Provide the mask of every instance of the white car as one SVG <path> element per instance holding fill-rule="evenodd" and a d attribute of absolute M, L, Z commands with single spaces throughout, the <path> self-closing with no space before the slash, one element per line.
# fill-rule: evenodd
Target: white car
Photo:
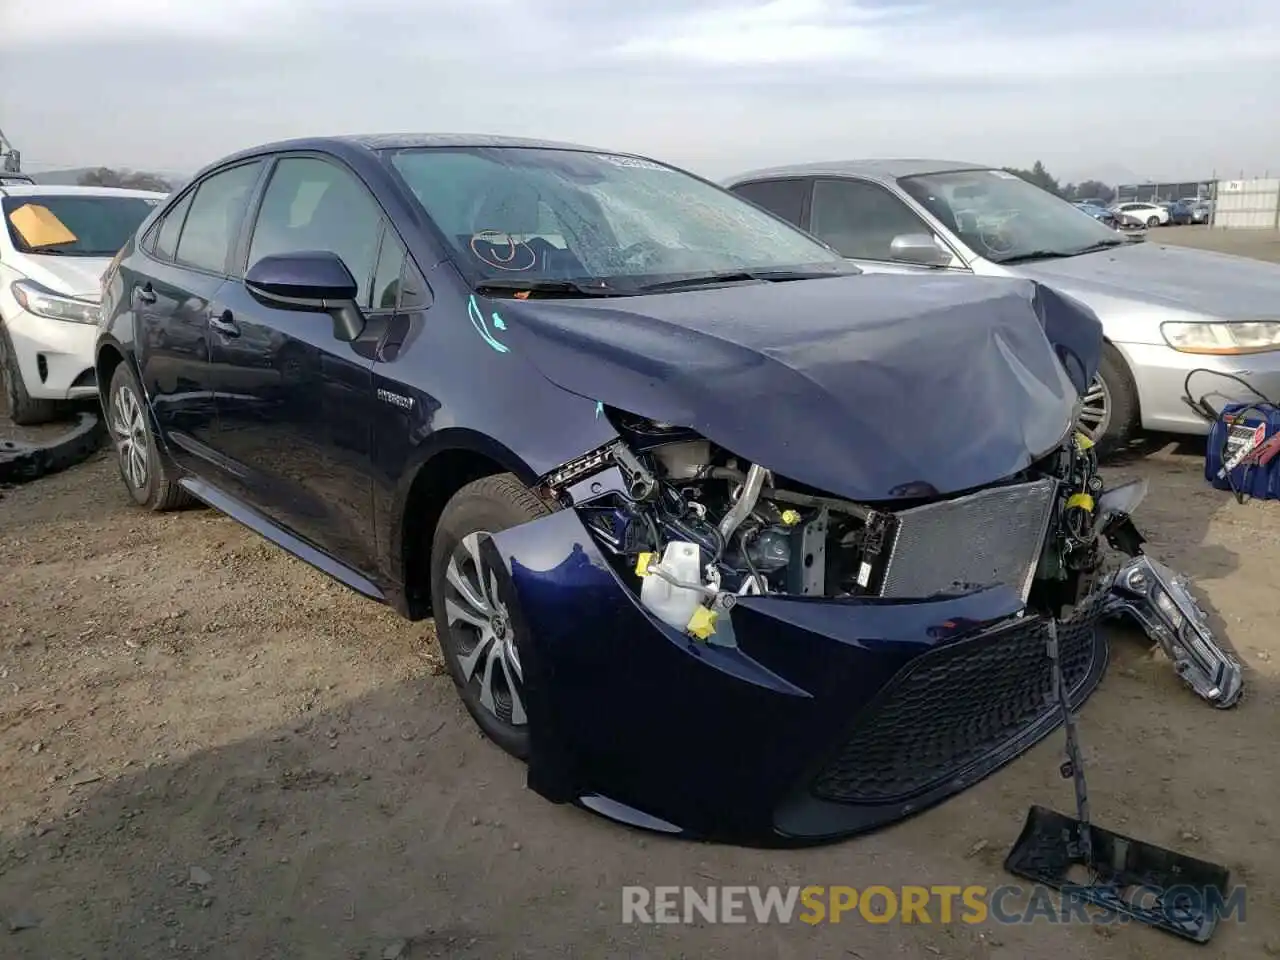
<path fill-rule="evenodd" d="M 1152 228 L 1169 224 L 1171 214 L 1166 206 L 1151 203 L 1139 202 L 1123 202 L 1115 205 L 1111 208 L 1113 212 L 1126 214 L 1144 223 L 1148 228 Z"/>
<path fill-rule="evenodd" d="M 10 418 L 19 425 L 31 425 L 54 419 L 65 401 L 98 396 L 94 370 L 94 348 L 102 274 L 112 258 L 166 194 L 117 188 L 39 185 L 0 185 L 0 364 L 0 383 L 6 396 Z"/>

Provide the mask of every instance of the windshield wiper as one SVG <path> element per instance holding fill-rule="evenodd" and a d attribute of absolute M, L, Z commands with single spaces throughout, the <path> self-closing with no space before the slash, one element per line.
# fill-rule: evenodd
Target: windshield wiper
<path fill-rule="evenodd" d="M 1081 251 L 1041 250 L 1035 250 L 1002 258 L 997 262 L 1001 264 L 1008 264 L 1055 258 L 1066 258 L 1074 256 Z"/>
<path fill-rule="evenodd" d="M 1130 239 L 1121 237 L 1102 240 L 1070 252 L 1070 256 L 1080 255 L 1099 251 L 1112 248 L 1129 243 Z"/>
<path fill-rule="evenodd" d="M 620 292 L 601 283 L 588 283 L 569 280 L 553 280 L 515 279 L 484 279 L 475 286 L 476 292 L 482 293 L 541 295 L 565 297 L 597 297 L 620 296 Z"/>
<path fill-rule="evenodd" d="M 781 282 L 853 275 L 859 271 L 775 270 L 762 270 L 758 271 L 736 271 L 699 275 L 641 285 L 638 289 L 644 293 L 675 290 L 722 284 L 750 282 L 754 281 Z"/>

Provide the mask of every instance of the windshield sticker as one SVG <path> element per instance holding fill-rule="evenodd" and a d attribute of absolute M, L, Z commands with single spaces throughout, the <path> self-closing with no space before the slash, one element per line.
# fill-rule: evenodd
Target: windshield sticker
<path fill-rule="evenodd" d="M 498 353 L 508 353 L 508 347 L 500 342 L 487 327 L 481 310 L 474 294 L 469 297 L 468 308 L 468 315 L 473 326 L 485 342 Z M 500 330 L 506 330 L 506 324 L 495 311 L 492 315 L 492 321 L 495 327 Z"/>
<path fill-rule="evenodd" d="M 666 171 L 670 169 L 655 162 L 636 157 L 601 154 L 601 159 L 616 166 L 638 169 L 662 171 Z"/>
<path fill-rule="evenodd" d="M 9 220 L 27 246 L 35 249 L 74 243 L 79 239 L 44 205 L 27 203 L 9 213 Z"/>
<path fill-rule="evenodd" d="M 537 257 L 532 248 L 523 240 L 518 241 L 511 235 L 500 230 L 486 229 L 472 235 L 469 245 L 472 252 L 480 261 L 496 269 L 514 272 L 522 272 L 535 268 L 537 261 Z"/>

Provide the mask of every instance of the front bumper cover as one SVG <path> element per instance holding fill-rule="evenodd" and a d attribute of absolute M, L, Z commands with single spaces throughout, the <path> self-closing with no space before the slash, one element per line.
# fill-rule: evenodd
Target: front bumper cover
<path fill-rule="evenodd" d="M 529 786 L 552 801 L 573 802 L 631 825 L 694 837 L 763 846 L 811 844 L 867 832 L 932 806 L 990 774 L 1059 726 L 1039 617 L 1027 614 L 1017 592 L 1003 587 L 923 601 L 851 600 L 770 596 L 743 596 L 731 612 L 735 647 L 700 644 L 651 617 L 605 559 L 573 509 L 567 509 L 498 534 L 486 545 L 511 574 L 506 601 L 525 643 L 521 651 L 531 735 Z M 1101 603 L 1080 606 L 1063 642 L 1073 704 L 1080 705 L 1104 673 L 1109 648 L 1097 624 Z"/>

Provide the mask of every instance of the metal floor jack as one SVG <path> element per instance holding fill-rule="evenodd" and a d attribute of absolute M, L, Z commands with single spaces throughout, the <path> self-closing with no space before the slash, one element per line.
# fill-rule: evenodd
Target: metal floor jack
<path fill-rule="evenodd" d="M 1058 650 L 1058 619 L 1048 620 L 1047 652 L 1050 659 L 1054 692 L 1061 709 L 1066 741 L 1066 759 L 1060 769 L 1063 777 L 1074 781 L 1076 818 L 1037 805 L 1032 807 L 1019 837 L 1005 861 L 1005 869 L 1021 878 L 1060 890 L 1065 907 L 1069 900 L 1093 906 L 1096 912 L 1122 923 L 1134 920 L 1202 944 L 1212 937 L 1228 894 L 1229 869 L 1110 831 L 1091 823 L 1083 761 Z M 1073 883 L 1070 873 L 1083 867 L 1088 881 Z"/>

